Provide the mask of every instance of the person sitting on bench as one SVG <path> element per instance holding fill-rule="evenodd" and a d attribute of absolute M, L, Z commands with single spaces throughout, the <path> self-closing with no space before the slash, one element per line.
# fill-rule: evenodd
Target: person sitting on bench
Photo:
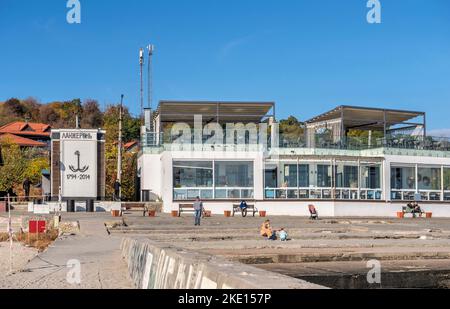
<path fill-rule="evenodd" d="M 308 206 L 310 214 L 310 219 L 313 220 L 318 220 L 319 216 L 318 218 L 318 213 L 314 205 L 311 204 L 309 205 Z"/>
<path fill-rule="evenodd" d="M 417 202 L 414 202 L 413 205 L 414 209 L 414 213 L 421 215 L 420 216 L 421 218 L 424 213 L 423 211 Z"/>
<path fill-rule="evenodd" d="M 267 239 L 272 240 L 276 240 L 277 238 L 276 234 L 276 230 L 272 229 L 271 225 L 270 224 L 270 220 L 267 220 L 261 225 L 260 234 L 263 237 L 267 237 Z"/>
<path fill-rule="evenodd" d="M 246 211 L 248 207 L 248 203 L 247 205 L 246 201 L 242 200 L 240 204 L 240 208 L 242 212 Z"/>
<path fill-rule="evenodd" d="M 419 215 L 421 218 L 424 213 L 420 206 L 419 206 L 418 202 L 411 202 L 407 204 L 407 212 L 412 214 L 414 219 L 415 217 L 416 219 L 416 214 L 420 214 Z"/>

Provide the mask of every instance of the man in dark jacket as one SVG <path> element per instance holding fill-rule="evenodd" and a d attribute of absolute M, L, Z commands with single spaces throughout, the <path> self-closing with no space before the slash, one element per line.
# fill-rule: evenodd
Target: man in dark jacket
<path fill-rule="evenodd" d="M 25 180 L 23 182 L 23 188 L 25 195 L 25 200 L 28 201 L 29 201 L 30 195 L 30 189 L 32 184 L 29 178 L 25 178 Z"/>
<path fill-rule="evenodd" d="M 119 181 L 117 179 L 114 184 L 114 199 L 117 201 L 121 200 L 120 199 L 120 193 L 121 185 Z"/>

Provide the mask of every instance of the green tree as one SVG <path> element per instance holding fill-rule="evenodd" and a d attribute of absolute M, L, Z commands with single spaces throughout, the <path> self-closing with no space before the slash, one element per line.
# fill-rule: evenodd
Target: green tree
<path fill-rule="evenodd" d="M 297 118 L 293 116 L 291 116 L 287 119 L 283 120 L 280 121 L 279 126 L 279 130 L 281 137 L 284 141 L 288 141 L 296 143 L 303 139 L 304 137 L 305 132 L 305 128 L 303 124 Z"/>
<path fill-rule="evenodd" d="M 109 105 L 103 115 L 103 128 L 107 131 L 105 148 L 106 164 L 106 196 L 113 196 L 114 188 L 113 186 L 117 176 L 117 149 L 118 133 L 119 105 Z M 134 154 L 123 152 L 122 167 L 122 196 L 124 200 L 132 200 L 135 195 L 135 184 L 136 170 L 137 154 Z M 123 111 L 123 143 L 139 139 L 140 135 L 140 120 L 132 116 L 126 107 Z"/>
<path fill-rule="evenodd" d="M 18 145 L 9 142 L 4 140 L 1 144 L 1 150 L 3 163 L 0 167 L 0 191 L 7 191 L 14 188 L 23 181 L 27 163 L 26 157 Z"/>

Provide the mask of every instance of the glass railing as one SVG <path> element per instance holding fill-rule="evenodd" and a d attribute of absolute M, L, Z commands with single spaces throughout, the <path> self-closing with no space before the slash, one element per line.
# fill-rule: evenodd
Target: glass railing
<path fill-rule="evenodd" d="M 273 199 L 288 200 L 293 199 L 318 200 L 322 199 L 329 200 L 333 199 L 336 200 L 381 200 L 382 196 L 382 189 L 368 189 L 346 188 L 321 188 L 315 187 L 313 188 L 265 188 L 265 199 Z"/>
<path fill-rule="evenodd" d="M 252 199 L 254 198 L 254 188 L 228 187 L 220 188 L 222 187 L 209 188 L 174 188 L 173 193 L 174 200 L 182 201 L 183 200 L 194 200 L 197 196 L 205 200 L 218 199 L 229 200 Z"/>
<path fill-rule="evenodd" d="M 432 190 L 419 190 L 417 193 L 415 190 L 405 189 L 391 189 L 391 199 L 398 201 L 414 201 L 417 199 L 417 195 L 420 195 L 420 200 L 425 201 L 442 201 L 440 200 L 449 201 L 450 199 L 450 191 Z"/>
<path fill-rule="evenodd" d="M 345 137 L 317 136 L 312 140 L 308 140 L 303 136 L 296 137 L 289 135 L 280 134 L 278 138 L 278 146 L 285 149 L 294 148 L 326 149 L 347 150 L 362 150 L 380 148 L 405 149 L 416 150 L 441 151 L 447 152 L 450 151 L 450 138 L 440 137 L 430 137 L 399 135 L 380 138 L 354 137 Z M 266 146 L 270 149 L 273 144 L 269 136 L 265 142 L 261 144 L 260 136 L 252 138 L 248 136 L 234 136 L 234 139 L 229 139 L 226 134 L 219 142 L 214 140 L 211 136 L 206 136 L 196 139 L 192 136 L 187 138 L 176 137 L 161 133 L 154 133 L 150 132 L 142 135 L 141 139 L 143 147 L 162 147 L 165 145 L 182 145 L 184 149 L 189 149 L 189 145 L 207 145 L 211 146 L 218 145 L 229 145 L 233 146 L 258 145 Z"/>

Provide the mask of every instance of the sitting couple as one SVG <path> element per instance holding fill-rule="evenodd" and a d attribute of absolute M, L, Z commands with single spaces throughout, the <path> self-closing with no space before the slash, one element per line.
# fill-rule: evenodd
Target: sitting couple
<path fill-rule="evenodd" d="M 414 216 L 415 218 L 415 214 L 419 214 L 421 218 L 424 213 L 425 213 L 421 208 L 417 202 L 411 202 L 407 204 L 407 208 L 408 207 L 410 211 Z"/>
<path fill-rule="evenodd" d="M 288 239 L 288 235 L 286 231 L 282 227 L 280 230 L 276 230 L 272 228 L 270 224 L 270 220 L 266 220 L 261 226 L 260 233 L 261 236 L 266 238 L 270 240 L 277 240 L 277 232 L 279 233 L 279 237 L 281 241 L 287 241 Z"/>

